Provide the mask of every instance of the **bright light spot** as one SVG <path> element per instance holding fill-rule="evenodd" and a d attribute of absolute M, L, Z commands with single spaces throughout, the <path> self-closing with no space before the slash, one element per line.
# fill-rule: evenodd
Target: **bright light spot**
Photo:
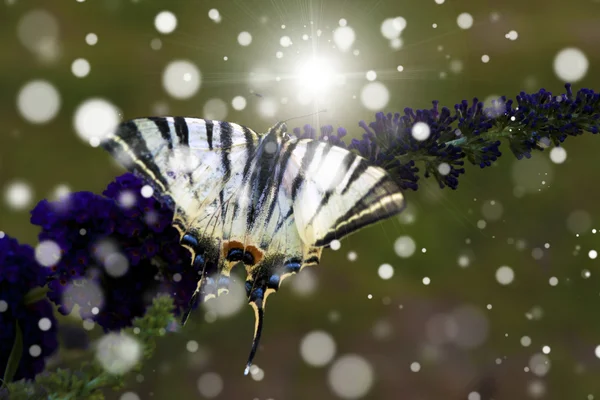
<path fill-rule="evenodd" d="M 51 320 L 45 316 L 38 321 L 38 325 L 39 329 L 43 331 L 47 331 L 51 328 L 52 324 Z"/>
<path fill-rule="evenodd" d="M 111 134 L 120 122 L 119 110 L 111 103 L 106 100 L 98 98 L 93 98 L 86 101 L 79 105 L 74 114 L 74 125 L 76 133 L 86 142 L 93 140 L 101 141 L 106 135 Z"/>
<path fill-rule="evenodd" d="M 117 252 L 115 252 L 108 255 L 104 260 L 104 264 L 107 274 L 112 277 L 116 278 L 124 276 L 127 272 L 129 268 L 129 262 L 126 256 Z"/>
<path fill-rule="evenodd" d="M 201 85 L 201 73 L 197 66 L 189 61 L 185 60 L 177 60 L 169 63 L 163 72 L 162 79 L 162 83 L 164 88 L 169 95 L 177 99 L 187 99 L 196 94 Z"/>
<path fill-rule="evenodd" d="M 590 250 L 588 254 L 589 258 L 592 259 L 596 259 L 598 254 L 596 250 Z"/>
<path fill-rule="evenodd" d="M 339 26 L 344 27 L 347 25 L 347 20 L 343 18 L 341 18 L 338 23 L 339 23 Z"/>
<path fill-rule="evenodd" d="M 441 4 L 440 5 L 444 3 L 446 1 L 444 0 L 435 0 L 436 5 L 437 4 Z"/>
<path fill-rule="evenodd" d="M 199 345 L 197 341 L 193 340 L 191 340 L 187 342 L 186 347 L 187 351 L 194 353 L 199 350 Z"/>
<path fill-rule="evenodd" d="M 277 112 L 278 108 L 277 102 L 272 99 L 268 98 L 263 98 L 258 104 L 258 113 L 262 116 L 266 118 L 270 118 L 274 117 Z"/>
<path fill-rule="evenodd" d="M 337 47 L 342 51 L 348 51 L 351 47 L 355 40 L 356 36 L 354 30 L 350 27 L 344 25 L 336 29 L 333 34 L 333 39 Z"/>
<path fill-rule="evenodd" d="M 300 347 L 300 354 L 306 363 L 312 366 L 319 367 L 324 366 L 330 362 L 335 355 L 336 349 L 336 345 L 334 339 L 329 333 L 322 331 L 314 331 L 309 333 L 301 340 Z"/>
<path fill-rule="evenodd" d="M 504 36 L 508 39 L 513 41 L 517 39 L 518 37 L 518 32 L 514 30 L 511 30 Z"/>
<path fill-rule="evenodd" d="M 572 48 L 566 48 L 557 53 L 554 60 L 554 70 L 558 78 L 566 82 L 574 83 L 584 78 L 587 72 L 589 66 L 589 62 L 587 57 L 580 49 L 571 47 Z"/>
<path fill-rule="evenodd" d="M 141 195 L 145 198 L 149 198 L 153 196 L 153 189 L 152 187 L 148 185 L 144 185 L 141 189 Z"/>
<path fill-rule="evenodd" d="M 422 283 L 425 285 L 429 285 L 431 283 L 431 279 L 429 277 L 425 277 L 422 279 Z"/>
<path fill-rule="evenodd" d="M 347 256 L 348 260 L 351 261 L 356 261 L 357 259 L 357 253 L 353 251 L 350 251 Z"/>
<path fill-rule="evenodd" d="M 332 240 L 330 244 L 330 248 L 335 251 L 340 249 L 341 247 L 341 242 L 338 240 Z"/>
<path fill-rule="evenodd" d="M 91 46 L 95 45 L 98 41 L 98 36 L 94 33 L 88 33 L 85 38 L 86 43 Z"/>
<path fill-rule="evenodd" d="M 142 349 L 138 341 L 131 336 L 122 332 L 118 333 L 110 333 L 101 338 L 98 343 L 96 351 L 96 358 L 107 372 L 114 374 L 121 375 L 126 373 L 137 364 L 142 354 Z"/>
<path fill-rule="evenodd" d="M 244 32 L 240 32 L 237 39 L 238 43 L 242 46 L 248 46 L 251 44 L 252 40 L 252 36 L 249 32 L 243 31 Z"/>
<path fill-rule="evenodd" d="M 553 148 L 552 148 L 549 155 L 552 162 L 556 164 L 563 164 L 567 157 L 567 153 L 566 150 L 562 147 L 555 147 Z"/>
<path fill-rule="evenodd" d="M 42 351 L 41 347 L 38 345 L 31 345 L 29 349 L 29 354 L 33 357 L 37 357 L 41 355 Z"/>
<path fill-rule="evenodd" d="M 451 170 L 451 166 L 447 163 L 443 162 L 438 165 L 438 171 L 441 175 L 445 176 L 449 174 Z"/>
<path fill-rule="evenodd" d="M 352 354 L 350 355 L 345 355 L 339 358 L 334 362 L 329 370 L 328 377 L 328 383 L 332 391 L 339 397 L 345 399 L 356 399 L 362 397 L 368 393 L 374 381 L 374 372 L 370 363 L 361 356 Z"/>
<path fill-rule="evenodd" d="M 82 78 L 88 75 L 90 71 L 91 68 L 89 62 L 85 59 L 81 58 L 77 58 L 79 59 L 74 60 L 71 66 L 71 70 L 73 74 L 77 77 Z"/>
<path fill-rule="evenodd" d="M 44 240 L 39 242 L 35 249 L 35 258 L 37 262 L 41 265 L 46 267 L 50 267 L 56 265 L 61 258 L 62 252 L 60 246 L 55 242 L 51 240 Z"/>
<path fill-rule="evenodd" d="M 549 284 L 552 286 L 557 286 L 558 282 L 558 278 L 554 277 L 551 277 L 549 280 Z"/>
<path fill-rule="evenodd" d="M 423 141 L 427 139 L 430 135 L 430 128 L 428 124 L 424 122 L 418 122 L 413 125 L 413 126 L 411 131 L 413 138 L 419 141 Z"/>
<path fill-rule="evenodd" d="M 470 392 L 468 395 L 467 400 L 481 400 L 481 397 L 479 393 L 477 392 Z M 438 1 L 440 0 L 435 0 Z"/>
<path fill-rule="evenodd" d="M 507 285 L 511 283 L 514 279 L 514 272 L 512 268 L 508 266 L 502 266 L 496 270 L 496 279 L 499 283 L 503 285 Z"/>
<path fill-rule="evenodd" d="M 393 267 L 389 264 L 381 264 L 378 269 L 378 273 L 379 277 L 385 280 L 389 279 L 393 276 L 394 272 L 394 271 Z"/>
<path fill-rule="evenodd" d="M 545 354 L 549 354 L 551 352 L 551 348 L 550 347 L 546 345 L 547 346 L 543 346 L 542 351 Z"/>
<path fill-rule="evenodd" d="M 597 358 L 600 358 L 600 345 L 598 345 L 595 349 L 595 354 Z"/>
<path fill-rule="evenodd" d="M 325 91 L 332 83 L 334 79 L 334 71 L 332 65 L 327 60 L 319 58 L 314 58 L 297 68 L 296 75 L 298 83 L 303 89 L 316 93 Z"/>
<path fill-rule="evenodd" d="M 227 116 L 228 112 L 228 108 L 226 102 L 218 98 L 208 99 L 203 108 L 203 118 L 213 120 L 224 120 Z"/>
<path fill-rule="evenodd" d="M 208 17 L 212 20 L 217 23 L 220 23 L 222 19 L 222 18 L 219 11 L 216 9 L 210 9 L 208 13 Z"/>
<path fill-rule="evenodd" d="M 223 381 L 219 374 L 211 372 L 202 374 L 197 382 L 197 386 L 199 391 L 201 395 L 207 398 L 213 398 L 219 395 L 223 389 L 224 386 Z"/>
<path fill-rule="evenodd" d="M 531 345 L 532 341 L 530 337 L 528 336 L 523 336 L 520 340 L 521 345 L 524 347 L 529 347 Z"/>
<path fill-rule="evenodd" d="M 392 18 L 385 19 L 382 23 L 380 28 L 382 35 L 386 38 L 390 40 L 398 38 L 406 26 L 406 20 L 402 17 L 398 17 Z"/>
<path fill-rule="evenodd" d="M 372 82 L 365 85 L 362 89 L 360 97 L 362 104 L 368 109 L 374 111 L 381 111 L 388 104 L 390 97 L 389 91 L 383 83 L 379 82 Z"/>
<path fill-rule="evenodd" d="M 410 370 L 413 372 L 419 372 L 421 368 L 421 367 L 420 363 L 416 362 L 412 362 L 410 366 Z"/>
<path fill-rule="evenodd" d="M 377 73 L 375 71 L 371 70 L 368 70 L 366 74 L 366 79 L 370 81 L 374 81 L 377 77 Z"/>
<path fill-rule="evenodd" d="M 292 45 L 293 44 L 291 38 L 288 36 L 282 36 L 280 39 L 280 45 L 283 47 L 288 47 Z"/>
<path fill-rule="evenodd" d="M 397 68 L 398 71 L 401 72 L 405 69 L 404 68 L 402 65 L 398 65 Z"/>
<path fill-rule="evenodd" d="M 0 312 L 5 312 L 8 308 L 8 303 L 4 300 L 0 300 Z"/>
<path fill-rule="evenodd" d="M 27 208 L 30 204 L 32 200 L 33 194 L 32 189 L 30 185 L 23 181 L 14 181 L 6 185 L 4 195 L 6 204 L 11 208 L 17 210 L 21 210 Z"/>
<path fill-rule="evenodd" d="M 35 80 L 27 83 L 20 89 L 17 98 L 17 107 L 22 117 L 31 123 L 40 124 L 46 123 L 53 119 L 57 114 L 61 105 L 61 99 L 58 90 L 49 82 L 42 80 Z"/>
<path fill-rule="evenodd" d="M 549 372 L 550 366 L 550 360 L 545 354 L 535 353 L 530 359 L 528 364 L 531 372 L 538 376 L 545 376 Z"/>
<path fill-rule="evenodd" d="M 402 258 L 407 258 L 413 255 L 416 249 L 416 244 L 414 240 L 409 236 L 401 236 L 394 242 L 394 249 L 397 255 Z"/>
<path fill-rule="evenodd" d="M 462 29 L 468 29 L 472 27 L 474 21 L 472 15 L 468 13 L 461 13 L 457 18 L 457 22 L 458 26 Z"/>
<path fill-rule="evenodd" d="M 243 110 L 246 106 L 247 102 L 245 98 L 242 96 L 237 96 L 232 99 L 232 106 L 235 110 L 239 111 Z"/>
<path fill-rule="evenodd" d="M 134 392 L 126 392 L 122 394 L 119 400 L 140 400 L 140 397 Z"/>
<path fill-rule="evenodd" d="M 491 60 L 490 59 L 489 55 L 482 55 L 481 59 L 483 63 L 487 63 Z"/>
<path fill-rule="evenodd" d="M 470 260 L 468 256 L 466 255 L 460 255 L 458 259 L 458 265 L 463 268 L 465 268 L 469 266 L 470 262 Z"/>
<path fill-rule="evenodd" d="M 169 34 L 173 32 L 177 26 L 177 18 L 172 12 L 168 11 L 163 11 L 156 15 L 154 23 L 157 31 L 163 34 Z"/>

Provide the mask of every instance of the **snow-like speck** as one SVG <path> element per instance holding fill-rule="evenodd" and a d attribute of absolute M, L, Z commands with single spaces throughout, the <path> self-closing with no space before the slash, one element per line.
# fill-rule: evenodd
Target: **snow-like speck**
<path fill-rule="evenodd" d="M 421 368 L 421 366 L 419 362 L 412 362 L 410 366 L 410 370 L 413 372 L 419 372 Z"/>
<path fill-rule="evenodd" d="M 390 43 L 390 47 L 395 50 L 399 50 L 403 46 L 403 42 L 402 38 L 398 37 L 398 38 L 391 39 L 389 43 Z"/>
<path fill-rule="evenodd" d="M 402 258 L 406 258 L 411 257 L 414 253 L 416 249 L 416 244 L 412 237 L 406 235 L 398 237 L 394 243 L 394 250 L 398 256 Z"/>
<path fill-rule="evenodd" d="M 228 107 L 225 101 L 218 98 L 208 99 L 203 108 L 203 118 L 207 119 L 218 120 L 225 120 L 227 116 L 228 112 Z"/>
<path fill-rule="evenodd" d="M 5 186 L 4 193 L 4 198 L 6 205 L 15 210 L 21 210 L 27 208 L 31 204 L 33 196 L 33 191 L 30 185 L 25 182 L 20 180 L 16 180 L 9 183 Z"/>
<path fill-rule="evenodd" d="M 97 44 L 98 40 L 98 36 L 94 33 L 88 33 L 85 38 L 86 43 L 91 46 L 93 46 Z"/>
<path fill-rule="evenodd" d="M 419 141 L 423 141 L 427 139 L 430 135 L 430 128 L 428 124 L 424 122 L 418 122 L 413 125 L 411 132 L 413 138 Z"/>
<path fill-rule="evenodd" d="M 598 255 L 597 251 L 595 250 L 590 250 L 588 253 L 589 258 L 592 259 L 596 259 Z"/>
<path fill-rule="evenodd" d="M 349 50 L 354 42 L 356 37 L 355 31 L 351 27 L 347 26 L 340 26 L 334 31 L 333 36 L 334 43 L 336 44 L 337 48 L 344 52 Z"/>
<path fill-rule="evenodd" d="M 457 22 L 458 26 L 462 29 L 468 29 L 472 27 L 474 20 L 472 15 L 468 13 L 464 12 L 466 13 L 461 13 L 457 18 Z"/>
<path fill-rule="evenodd" d="M 405 68 L 401 65 L 399 65 L 398 64 L 397 69 L 398 72 L 402 72 L 404 69 Z"/>
<path fill-rule="evenodd" d="M 445 0 L 435 0 L 435 3 L 439 5 L 444 4 Z"/>
<path fill-rule="evenodd" d="M 512 41 L 517 40 L 518 36 L 519 36 L 517 31 L 513 30 L 511 30 L 504 36 L 508 39 Z"/>
<path fill-rule="evenodd" d="M 367 80 L 370 81 L 375 81 L 377 77 L 377 73 L 373 70 L 368 70 L 365 75 Z"/>
<path fill-rule="evenodd" d="M 380 28 L 382 35 L 386 38 L 390 40 L 398 38 L 406 26 L 407 22 L 403 17 L 397 17 L 395 18 L 388 18 L 383 21 Z"/>
<path fill-rule="evenodd" d="M 247 104 L 247 103 L 246 99 L 242 96 L 235 96 L 232 100 L 231 105 L 232 103 L 232 108 L 238 111 L 244 110 Z"/>
<path fill-rule="evenodd" d="M 467 400 L 481 400 L 481 395 L 477 392 L 470 392 L 467 397 Z"/>
<path fill-rule="evenodd" d="M 558 278 L 556 277 L 553 277 L 549 278 L 549 284 L 552 286 L 557 286 L 559 282 Z"/>
<path fill-rule="evenodd" d="M 240 45 L 245 47 L 250 45 L 252 41 L 252 36 L 249 32 L 245 31 L 243 31 L 238 34 L 237 40 Z"/>
<path fill-rule="evenodd" d="M 556 164 L 560 164 L 564 163 L 567 157 L 567 153 L 565 149 L 562 147 L 555 147 L 550 150 L 549 156 L 552 162 Z"/>
<path fill-rule="evenodd" d="M 197 352 L 199 348 L 199 345 L 197 341 L 193 340 L 189 340 L 186 344 L 186 348 L 188 352 L 193 353 Z"/>
<path fill-rule="evenodd" d="M 564 48 L 555 55 L 553 66 L 557 77 L 563 81 L 573 83 L 577 82 L 584 78 L 588 70 L 589 64 L 588 58 L 580 49 L 572 47 Z"/>
<path fill-rule="evenodd" d="M 29 347 L 29 354 L 33 357 L 37 357 L 41 355 L 42 351 L 41 347 L 39 345 L 35 344 Z"/>
<path fill-rule="evenodd" d="M 300 343 L 300 353 L 304 361 L 311 366 L 319 367 L 327 365 L 333 358 L 336 352 L 336 344 L 332 335 L 324 331 L 318 330 L 309 333 L 303 337 Z"/>
<path fill-rule="evenodd" d="M 380 265 L 378 269 L 378 274 L 381 279 L 387 280 L 393 277 L 394 271 L 393 267 L 389 264 L 385 263 L 385 264 Z"/>
<path fill-rule="evenodd" d="M 220 12 L 216 9 L 215 10 L 214 8 L 209 10 L 208 15 L 209 18 L 216 23 L 220 23 L 222 19 Z"/>
<path fill-rule="evenodd" d="M 531 345 L 532 341 L 530 337 L 528 336 L 522 336 L 520 340 L 520 344 L 524 347 L 528 347 Z"/>
<path fill-rule="evenodd" d="M 129 268 L 129 262 L 126 256 L 117 252 L 115 252 L 110 254 L 104 258 L 104 266 L 108 275 L 116 278 L 121 277 L 126 274 Z"/>
<path fill-rule="evenodd" d="M 38 325 L 39 329 L 43 331 L 47 331 L 51 328 L 52 324 L 51 320 L 45 316 L 38 321 Z"/>
<path fill-rule="evenodd" d="M 229 293 L 226 295 L 222 295 L 203 304 L 204 307 L 207 311 L 215 313 L 216 316 L 225 318 L 233 316 L 240 312 L 242 308 L 246 303 L 245 289 L 243 283 L 237 280 L 231 280 L 229 286 Z"/>
<path fill-rule="evenodd" d="M 528 364 L 531 372 L 540 377 L 546 375 L 549 371 L 551 365 L 549 357 L 545 355 L 540 353 L 535 353 L 537 354 L 532 355 L 530 359 Z"/>
<path fill-rule="evenodd" d="M 98 343 L 96 350 L 96 358 L 99 362 L 106 372 L 117 375 L 121 375 L 126 373 L 138 363 L 142 355 L 142 348 L 139 342 L 132 336 L 123 332 L 118 333 L 109 333 L 101 338 Z"/>
<path fill-rule="evenodd" d="M 140 399 L 139 395 L 134 392 L 128 391 L 130 392 L 126 392 L 121 395 L 119 400 L 140 400 Z"/>
<path fill-rule="evenodd" d="M 438 171 L 441 175 L 445 176 L 449 174 L 451 170 L 451 168 L 449 164 L 445 162 L 443 162 L 438 165 Z"/>
<path fill-rule="evenodd" d="M 37 245 L 35 249 L 35 258 L 37 262 L 41 265 L 46 267 L 50 267 L 56 265 L 60 259 L 62 254 L 60 246 L 56 242 L 52 240 L 41 240 Z"/>
<path fill-rule="evenodd" d="M 457 260 L 458 264 L 461 268 L 465 268 L 469 266 L 470 262 L 470 260 L 468 256 L 466 255 L 460 255 Z"/>
<path fill-rule="evenodd" d="M 350 261 L 356 261 L 358 257 L 357 258 L 357 253 L 353 251 L 350 251 L 347 255 L 347 259 Z"/>
<path fill-rule="evenodd" d="M 191 62 L 186 60 L 176 60 L 169 63 L 163 72 L 162 79 L 162 83 L 164 88 L 169 95 L 177 99 L 187 99 L 195 95 L 200 88 L 201 84 L 201 73 L 197 66 Z"/>
<path fill-rule="evenodd" d="M 544 347 L 543 345 L 542 352 L 545 354 L 549 354 L 551 351 L 551 347 L 546 345 Z"/>
<path fill-rule="evenodd" d="M 60 94 L 54 85 L 47 81 L 43 80 L 34 80 L 25 84 L 19 91 L 17 97 L 17 108 L 22 117 L 29 122 L 36 124 L 43 124 L 52 120 L 59 112 L 61 104 L 61 99 Z"/>
<path fill-rule="evenodd" d="M 288 47 L 292 45 L 293 43 L 290 37 L 288 36 L 282 36 L 279 42 L 282 47 Z"/>
<path fill-rule="evenodd" d="M 460 73 L 463 69 L 463 63 L 462 61 L 457 59 L 454 59 L 450 61 L 449 66 L 450 71 L 456 74 Z"/>
<path fill-rule="evenodd" d="M 176 29 L 177 25 L 177 18 L 172 12 L 168 11 L 160 11 L 156 16 L 154 21 L 155 27 L 159 33 L 166 34 L 170 34 Z"/>
<path fill-rule="evenodd" d="M 330 248 L 335 251 L 339 250 L 341 247 L 341 242 L 339 240 L 335 239 L 333 240 L 332 240 L 330 244 Z"/>
<path fill-rule="evenodd" d="M 431 279 L 429 277 L 425 277 L 422 279 L 422 283 L 427 286 L 428 285 L 431 283 Z"/>
<path fill-rule="evenodd" d="M 86 77 L 89 73 L 91 69 L 90 64 L 86 59 L 82 58 L 77 58 L 79 59 L 74 60 L 72 64 L 71 65 L 71 70 L 73 74 L 77 77 L 81 78 Z"/>
<path fill-rule="evenodd" d="M 367 394 L 373 385 L 374 377 L 374 373 L 373 368 L 369 362 L 361 356 L 353 354 L 349 354 L 341 357 L 336 360 L 329 369 L 328 378 L 328 383 L 331 390 L 339 397 L 343 399 L 357 399 Z"/>
<path fill-rule="evenodd" d="M 258 107 L 257 105 L 259 115 L 265 118 L 271 118 L 275 116 L 278 110 L 278 105 L 276 101 L 270 98 L 264 98 L 258 103 Z"/>
<path fill-rule="evenodd" d="M 513 282 L 514 278 L 514 272 L 512 268 L 508 266 L 502 266 L 496 270 L 496 279 L 499 283 L 503 285 L 507 285 Z"/>
<path fill-rule="evenodd" d="M 363 105 L 368 109 L 374 111 L 379 111 L 387 106 L 390 98 L 389 90 L 383 83 L 379 82 L 372 82 L 367 84 L 362 88 L 360 98 Z"/>
<path fill-rule="evenodd" d="M 481 59 L 483 63 L 487 63 L 491 60 L 490 59 L 489 55 L 482 55 Z"/>
<path fill-rule="evenodd" d="M 219 395 L 222 391 L 224 387 L 223 380 L 219 374 L 212 372 L 207 372 L 200 376 L 197 382 L 197 386 L 199 391 L 201 395 L 207 398 L 213 398 Z"/>
<path fill-rule="evenodd" d="M 34 9 L 24 14 L 17 23 L 17 36 L 23 46 L 40 58 L 40 60 L 47 62 L 53 62 L 57 60 L 60 54 L 59 24 L 57 19 L 54 15 L 47 11 L 42 9 Z"/>
<path fill-rule="evenodd" d="M 75 130 L 79 137 L 86 142 L 91 142 L 92 140 L 101 141 L 107 135 L 112 133 L 119 123 L 121 119 L 119 109 L 107 100 L 99 98 L 93 98 L 85 101 L 79 105 L 74 114 L 74 124 Z"/>
<path fill-rule="evenodd" d="M 148 185 L 144 185 L 141 189 L 141 195 L 145 198 L 149 198 L 153 196 L 153 189 L 152 187 Z"/>
<path fill-rule="evenodd" d="M 8 308 L 8 303 L 4 300 L 0 300 L 0 312 L 5 312 Z"/>

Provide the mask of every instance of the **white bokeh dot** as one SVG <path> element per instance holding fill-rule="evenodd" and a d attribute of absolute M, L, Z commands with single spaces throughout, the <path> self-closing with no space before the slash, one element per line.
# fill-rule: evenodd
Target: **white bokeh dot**
<path fill-rule="evenodd" d="M 372 387 L 374 379 L 374 373 L 373 368 L 369 362 L 359 355 L 352 354 L 348 354 L 337 359 L 330 368 L 328 375 L 328 383 L 332 391 L 339 397 L 343 399 L 357 399 L 366 395 Z"/>
<path fill-rule="evenodd" d="M 41 347 L 38 345 L 36 344 L 29 347 L 29 354 L 33 357 L 37 357 L 41 355 L 42 351 Z"/>
<path fill-rule="evenodd" d="M 410 366 L 410 370 L 413 372 L 419 372 L 421 368 L 421 367 L 420 363 L 416 362 L 412 362 Z"/>
<path fill-rule="evenodd" d="M 328 332 L 318 330 L 316 331 L 312 331 L 302 338 L 300 345 L 300 353 L 304 361 L 311 366 L 321 367 L 329 363 L 335 355 L 336 349 L 336 344 L 332 336 Z"/>
<path fill-rule="evenodd" d="M 203 118 L 213 120 L 225 120 L 228 114 L 228 107 L 226 102 L 219 98 L 214 98 L 207 100 L 203 108 Z"/>
<path fill-rule="evenodd" d="M 231 103 L 233 108 L 238 111 L 244 110 L 247 104 L 247 103 L 246 99 L 242 96 L 235 96 L 232 100 L 232 102 Z"/>
<path fill-rule="evenodd" d="M 222 18 L 219 11 L 218 10 L 213 8 L 214 9 L 210 9 L 208 13 L 208 17 L 213 21 L 217 23 L 220 23 Z"/>
<path fill-rule="evenodd" d="M 397 255 L 402 258 L 407 258 L 413 255 L 416 249 L 416 244 L 414 240 L 409 236 L 401 236 L 397 238 L 394 244 L 394 249 Z"/>
<path fill-rule="evenodd" d="M 88 33 L 85 38 L 86 43 L 91 46 L 93 46 L 97 44 L 98 40 L 98 36 L 94 33 Z"/>
<path fill-rule="evenodd" d="M 411 132 L 413 138 L 419 141 L 423 141 L 430 137 L 430 128 L 428 124 L 424 122 L 418 122 L 413 125 Z"/>
<path fill-rule="evenodd" d="M 201 84 L 201 73 L 197 66 L 191 62 L 186 60 L 176 60 L 169 63 L 163 71 L 162 80 L 163 87 L 170 96 L 177 99 L 187 99 L 195 95 L 200 88 Z"/>
<path fill-rule="evenodd" d="M 201 395 L 207 398 L 213 398 L 219 395 L 222 391 L 224 386 L 223 381 L 220 375 L 216 373 L 212 372 L 206 372 L 200 376 L 197 382 L 197 386 L 199 391 Z"/>
<path fill-rule="evenodd" d="M 131 392 L 126 392 L 122 394 L 119 400 L 140 400 L 140 399 L 139 395 L 134 392 L 129 391 Z"/>
<path fill-rule="evenodd" d="M 91 142 L 92 140 L 99 141 L 103 140 L 105 136 L 112 133 L 119 123 L 121 119 L 119 109 L 107 100 L 99 98 L 93 98 L 85 101 L 78 106 L 74 115 L 74 125 L 76 133 L 86 142 Z"/>
<path fill-rule="evenodd" d="M 393 277 L 394 271 L 393 267 L 389 264 L 385 263 L 385 264 L 380 265 L 378 269 L 378 274 L 381 279 L 387 280 Z"/>
<path fill-rule="evenodd" d="M 457 18 L 457 22 L 458 26 L 462 29 L 468 29 L 472 27 L 474 20 L 473 21 L 473 16 L 471 14 L 464 12 L 466 13 L 461 13 Z"/>
<path fill-rule="evenodd" d="M 333 240 L 332 240 L 330 244 L 330 248 L 335 251 L 339 250 L 341 247 L 341 242 L 339 240 L 335 239 Z"/>
<path fill-rule="evenodd" d="M 142 348 L 139 342 L 132 336 L 123 332 L 117 333 L 112 332 L 105 335 L 99 340 L 96 349 L 96 358 L 105 371 L 112 374 L 119 375 L 124 374 L 133 368 L 139 361 L 142 355 Z"/>
<path fill-rule="evenodd" d="M 166 34 L 170 34 L 176 29 L 177 25 L 177 18 L 172 12 L 168 11 L 160 11 L 156 16 L 154 21 L 155 27 L 159 33 Z"/>
<path fill-rule="evenodd" d="M 567 153 L 565 149 L 562 147 L 556 147 L 552 148 L 549 154 L 551 161 L 555 163 L 556 164 L 560 164 L 564 163 L 567 157 Z"/>
<path fill-rule="evenodd" d="M 252 41 L 252 36 L 249 32 L 245 31 L 238 33 L 238 35 L 237 40 L 240 45 L 245 47 L 250 45 Z"/>
<path fill-rule="evenodd" d="M 60 246 L 56 242 L 52 240 L 43 240 L 38 243 L 35 249 L 35 258 L 37 262 L 41 265 L 46 267 L 50 267 L 56 265 L 60 259 L 62 254 Z"/>
<path fill-rule="evenodd" d="M 347 26 L 341 26 L 335 30 L 333 35 L 333 39 L 338 49 L 342 51 L 348 51 L 352 46 L 355 40 L 356 36 L 354 31 L 351 27 Z"/>
<path fill-rule="evenodd" d="M 514 272 L 512 268 L 508 266 L 502 266 L 496 270 L 496 279 L 499 283 L 503 285 L 507 285 L 513 282 L 514 278 Z"/>
<path fill-rule="evenodd" d="M 79 58 L 75 60 L 74 60 L 71 66 L 71 70 L 73 74 L 77 77 L 81 78 L 86 77 L 89 73 L 91 69 L 89 62 L 85 59 L 83 58 Z"/>
<path fill-rule="evenodd" d="M 390 97 L 389 90 L 383 83 L 379 82 L 372 82 L 367 84 L 362 88 L 360 96 L 361 102 L 367 109 L 374 111 L 381 111 L 388 104 Z"/>
<path fill-rule="evenodd" d="M 50 82 L 43 80 L 34 80 L 25 84 L 19 91 L 17 97 L 17 107 L 19 112 L 23 118 L 32 123 L 39 124 L 47 123 L 55 117 L 59 111 L 61 104 L 61 98 L 57 89 Z"/>
<path fill-rule="evenodd" d="M 39 329 L 43 331 L 47 331 L 51 328 L 52 324 L 51 320 L 45 316 L 38 321 L 38 325 Z"/>
<path fill-rule="evenodd" d="M 16 180 L 18 181 L 13 181 L 7 184 L 4 190 L 4 195 L 5 203 L 11 208 L 15 210 L 21 210 L 27 208 L 31 204 L 33 197 L 33 190 L 29 184 L 20 180 Z"/>
<path fill-rule="evenodd" d="M 580 49 L 572 47 L 564 48 L 555 55 L 553 66 L 555 72 L 559 79 L 566 82 L 574 83 L 579 81 L 585 77 L 589 66 L 589 62 L 587 56 Z"/>
<path fill-rule="evenodd" d="M 141 195 L 145 198 L 149 198 L 153 196 L 153 189 L 152 187 L 148 185 L 144 185 L 141 189 Z"/>

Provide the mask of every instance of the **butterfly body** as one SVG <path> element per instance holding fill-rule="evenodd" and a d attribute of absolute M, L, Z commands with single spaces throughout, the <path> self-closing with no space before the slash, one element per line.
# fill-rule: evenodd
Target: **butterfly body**
<path fill-rule="evenodd" d="M 152 117 L 123 122 L 102 144 L 124 166 L 142 176 L 175 210 L 173 224 L 181 234 L 181 244 L 190 250 L 194 266 L 201 271 L 196 292 L 190 303 L 190 309 L 197 300 L 206 300 L 228 292 L 231 268 L 242 262 L 246 270 L 246 293 L 256 315 L 254 340 L 248 367 L 256 350 L 261 332 L 265 305 L 268 295 L 278 289 L 282 280 L 307 266 L 319 263 L 322 249 L 335 239 L 339 239 L 365 226 L 400 212 L 405 204 L 398 186 L 381 168 L 370 166 L 366 160 L 348 150 L 320 141 L 288 136 L 286 124 L 279 122 L 262 135 L 235 123 L 180 117 Z"/>

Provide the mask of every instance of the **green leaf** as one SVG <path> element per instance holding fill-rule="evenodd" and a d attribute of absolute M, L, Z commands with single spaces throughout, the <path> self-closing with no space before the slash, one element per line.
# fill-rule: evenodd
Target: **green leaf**
<path fill-rule="evenodd" d="M 23 350 L 23 341 L 22 332 L 18 321 L 15 321 L 15 340 L 7 362 L 7 363 L 3 379 L 5 383 L 6 382 L 11 382 L 16 374 L 21 358 Z"/>
<path fill-rule="evenodd" d="M 25 305 L 33 304 L 41 300 L 46 298 L 46 295 L 49 290 L 46 286 L 42 287 L 37 287 L 31 290 L 24 296 L 24 300 L 23 301 Z"/>

